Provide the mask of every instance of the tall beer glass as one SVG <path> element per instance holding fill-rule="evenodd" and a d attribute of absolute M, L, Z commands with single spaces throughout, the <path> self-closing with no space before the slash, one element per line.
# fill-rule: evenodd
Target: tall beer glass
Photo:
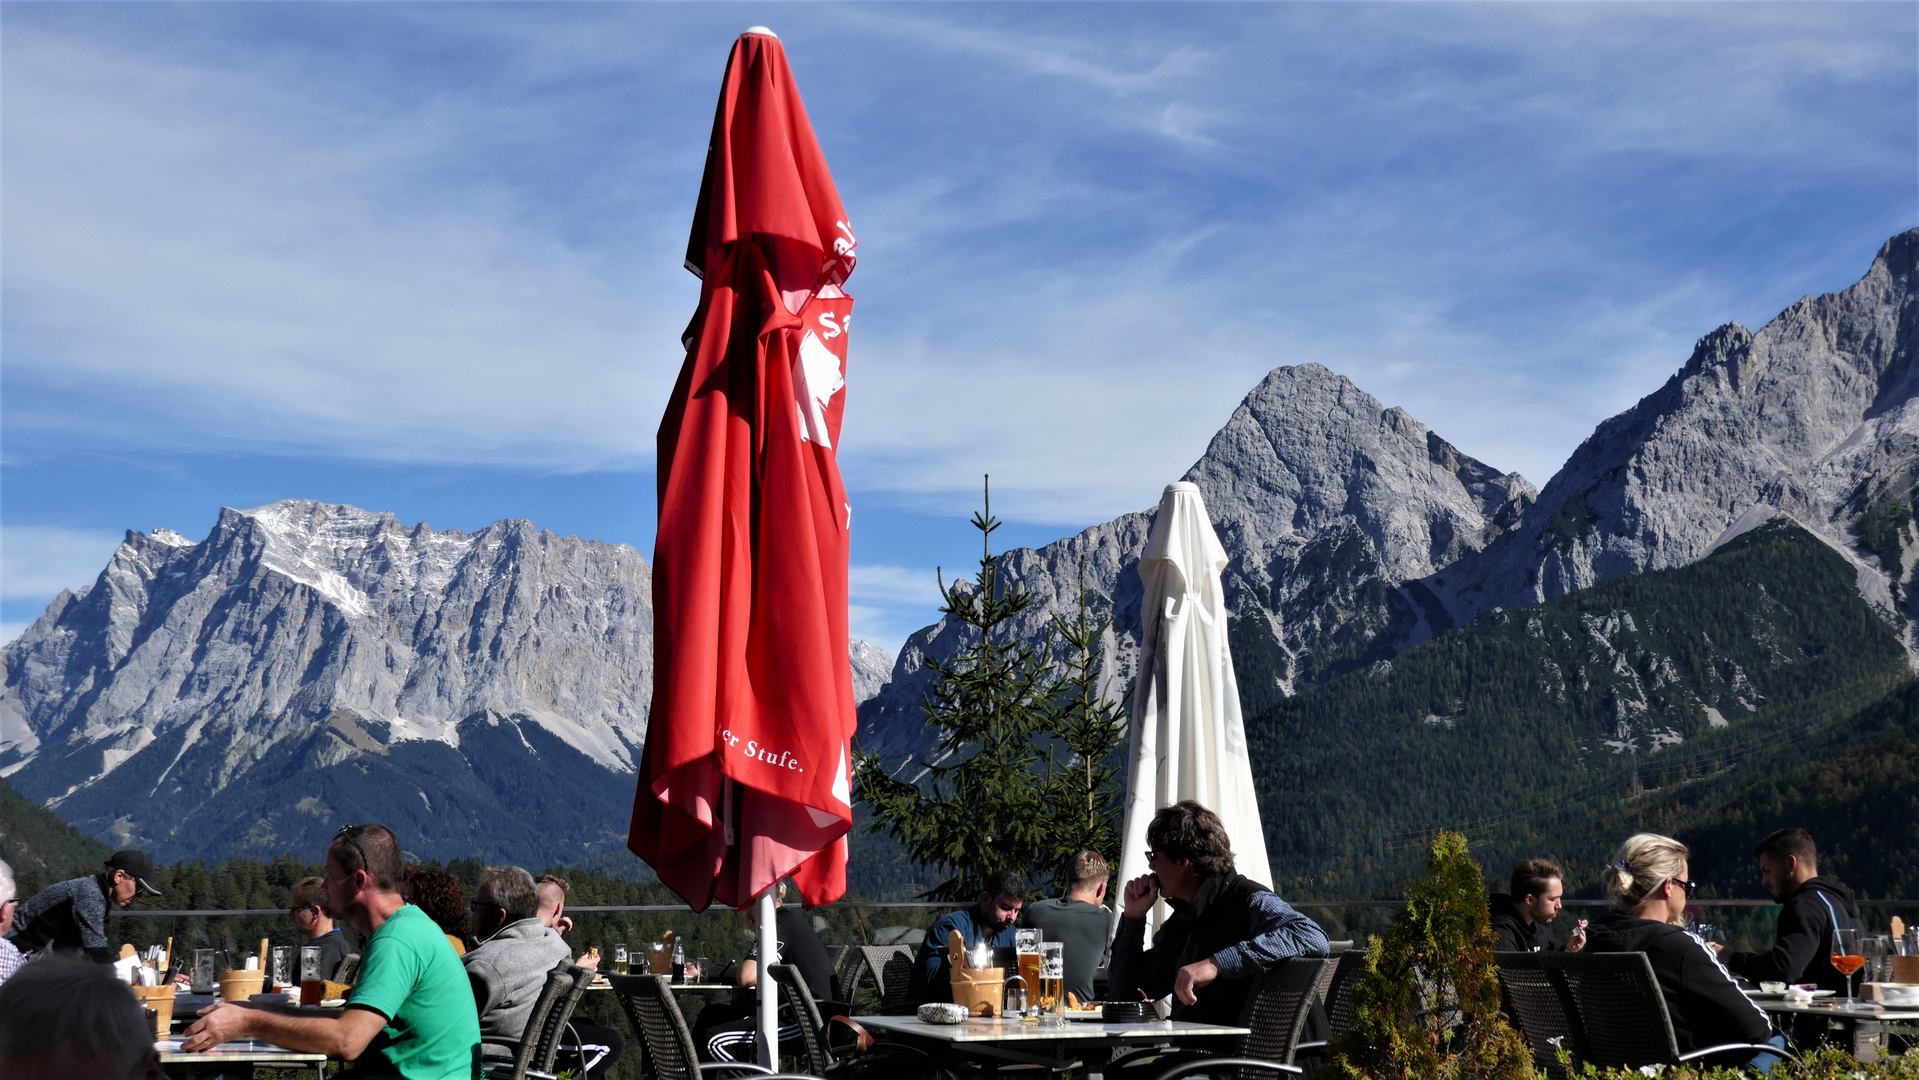
<path fill-rule="evenodd" d="M 1064 944 L 1060 942 L 1045 942 L 1040 945 L 1041 952 L 1039 1004 L 1044 1012 L 1057 1015 L 1064 1006 L 1063 976 L 1064 972 Z"/>
<path fill-rule="evenodd" d="M 1033 995 L 1040 985 L 1041 945 L 1044 939 L 1041 929 L 1016 929 L 1015 946 L 1018 973 L 1029 996 Z"/>

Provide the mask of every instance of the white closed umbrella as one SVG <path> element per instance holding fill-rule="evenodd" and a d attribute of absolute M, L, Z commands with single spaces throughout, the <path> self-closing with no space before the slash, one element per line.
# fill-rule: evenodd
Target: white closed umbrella
<path fill-rule="evenodd" d="M 1221 573 L 1229 560 L 1212 527 L 1197 485 L 1183 482 L 1168 485 L 1138 570 L 1144 584 L 1139 674 L 1131 710 L 1130 759 L 1120 855 L 1121 885 L 1146 872 L 1146 830 L 1157 810 L 1187 799 L 1218 813 L 1231 839 L 1238 872 L 1270 888 L 1272 880 L 1255 794 L 1231 652 Z M 1162 911 L 1158 904 L 1148 922 L 1157 926 Z"/>

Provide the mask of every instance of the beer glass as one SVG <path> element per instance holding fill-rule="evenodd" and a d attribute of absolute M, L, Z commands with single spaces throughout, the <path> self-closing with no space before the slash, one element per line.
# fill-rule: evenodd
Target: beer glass
<path fill-rule="evenodd" d="M 324 980 L 331 972 L 321 971 L 325 949 L 320 946 L 303 946 L 300 951 L 300 1004 L 304 1006 L 317 1006 L 323 998 Z"/>
<path fill-rule="evenodd" d="M 1023 985 L 1029 995 L 1038 988 L 1041 951 L 1041 945 L 1044 939 L 1042 931 L 1038 929 L 1017 929 L 1015 937 L 1015 949 L 1018 976 L 1023 980 Z"/>
<path fill-rule="evenodd" d="M 193 953 L 194 963 L 192 978 L 192 989 L 197 993 L 207 993 L 217 989 L 217 962 L 216 949 L 195 949 Z"/>
<path fill-rule="evenodd" d="M 624 975 L 629 974 L 629 961 L 628 946 L 624 943 L 616 943 L 613 948 L 613 956 L 614 970 L 616 974 Z"/>
<path fill-rule="evenodd" d="M 293 976 L 294 946 L 273 946 L 270 951 L 268 976 L 271 990 L 278 991 L 295 983 Z"/>
<path fill-rule="evenodd" d="M 1038 1004 L 1044 1012 L 1057 1019 L 1064 1006 L 1063 978 L 1064 972 L 1064 944 L 1060 942 L 1043 942 L 1040 946 L 1040 987 Z"/>

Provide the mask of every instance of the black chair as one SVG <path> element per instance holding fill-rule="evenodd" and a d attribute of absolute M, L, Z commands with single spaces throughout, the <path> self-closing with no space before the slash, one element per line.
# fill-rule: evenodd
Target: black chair
<path fill-rule="evenodd" d="M 361 962 L 361 955 L 356 952 L 350 952 L 343 957 L 330 978 L 334 982 L 352 986 L 357 980 L 357 975 Z"/>
<path fill-rule="evenodd" d="M 1549 971 L 1544 958 L 1553 955 L 1541 952 L 1502 952 L 1494 953 L 1507 1012 L 1532 1051 L 1536 1069 L 1553 1080 L 1567 1080 L 1567 1069 L 1560 1063 L 1559 1052 L 1562 1047 L 1570 1054 L 1577 1054 L 1572 1023 L 1575 1007 L 1566 994 L 1565 981 Z"/>
<path fill-rule="evenodd" d="M 1168 1052 L 1155 1048 L 1116 1058 L 1109 1070 L 1110 1076 L 1125 1068 L 1129 1077 L 1149 1076 L 1156 1080 L 1173 1080 L 1195 1074 L 1205 1074 L 1217 1080 L 1278 1080 L 1283 1076 L 1302 1076 L 1305 1070 L 1294 1062 L 1306 1020 L 1322 979 L 1335 964 L 1330 958 L 1292 958 L 1256 978 L 1240 1020 L 1251 1032 L 1237 1038 L 1231 1055 L 1206 1055 L 1190 1050 Z M 1163 1059 L 1165 1069 L 1152 1068 Z"/>
<path fill-rule="evenodd" d="M 871 972 L 879 998 L 879 1006 L 882 1011 L 899 1008 L 905 1004 L 916 950 L 911 946 L 901 945 L 859 946 L 859 959 L 853 962 L 847 984 L 841 989 L 841 1000 L 856 1003 L 861 974 Z"/>
<path fill-rule="evenodd" d="M 1357 985 L 1357 975 L 1363 971 L 1367 953 L 1357 950 L 1345 950 L 1334 954 L 1332 964 L 1322 979 L 1319 991 L 1327 1019 L 1327 1039 L 1299 1043 L 1295 1051 L 1296 1057 L 1310 1054 L 1323 1060 L 1331 1041 L 1337 1039 L 1352 1023 L 1354 1012 L 1354 991 Z"/>
<path fill-rule="evenodd" d="M 1572 1035 L 1577 1058 L 1600 1067 L 1627 1067 L 1698 1062 L 1737 1065 L 1762 1052 L 1797 1061 L 1796 1057 L 1783 1049 L 1765 1044 L 1731 1043 L 1681 1053 L 1664 998 L 1646 953 L 1538 953 L 1547 972 L 1563 981 L 1563 999 L 1573 1003 Z"/>
<path fill-rule="evenodd" d="M 573 1013 L 595 972 L 575 966 L 570 960 L 562 960 L 550 971 L 540 994 L 534 1003 L 523 1032 L 518 1038 L 494 1037 L 489 1043 L 508 1046 L 514 1050 L 513 1061 L 491 1060 L 485 1064 L 486 1080 L 554 1080 L 553 1066 L 561 1040 Z"/>
<path fill-rule="evenodd" d="M 830 1078 L 847 1071 L 857 1054 L 862 1071 L 894 1057 L 910 1058 L 920 1065 L 931 1061 L 926 1053 L 916 1048 L 894 1043 L 875 1042 L 865 1028 L 843 1013 L 844 1003 L 829 1003 L 843 1011 L 830 1016 L 825 1015 L 797 967 L 783 964 L 769 967 L 785 1004 L 796 1017 L 809 1069 L 823 1078 Z M 845 1027 L 852 1037 L 855 1054 L 844 1054 L 834 1049 L 828 1030 L 836 1023 Z"/>
<path fill-rule="evenodd" d="M 673 994 L 668 977 L 657 975 L 612 975 L 607 977 L 623 1011 L 641 1043 L 656 1080 L 703 1080 L 728 1073 L 772 1076 L 772 1070 L 753 1063 L 739 1062 L 703 1062 L 699 1060 L 691 1032 Z"/>

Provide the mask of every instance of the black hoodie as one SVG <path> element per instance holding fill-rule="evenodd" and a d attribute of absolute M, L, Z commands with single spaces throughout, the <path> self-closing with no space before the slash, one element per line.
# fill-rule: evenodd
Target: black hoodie
<path fill-rule="evenodd" d="M 1732 1043 L 1762 1044 L 1773 1034 L 1766 1014 L 1740 991 L 1730 974 L 1709 947 L 1680 927 L 1612 911 L 1589 925 L 1586 952 L 1643 952 L 1647 954 L 1667 1006 L 1681 1052 Z"/>
<path fill-rule="evenodd" d="M 1845 991 L 1848 980 L 1831 965 L 1835 927 L 1861 928 L 1858 905 L 1850 888 L 1831 878 L 1817 877 L 1805 882 L 1785 898 L 1776 926 L 1774 947 L 1765 953 L 1728 953 L 1725 958 L 1731 970 L 1752 981 L 1813 982 L 1821 989 Z"/>
<path fill-rule="evenodd" d="M 1553 938 L 1549 925 L 1539 922 L 1528 922 L 1522 917 L 1508 894 L 1498 892 L 1490 897 L 1490 921 L 1497 938 L 1495 951 L 1510 951 L 1533 952 L 1554 950 Z"/>

